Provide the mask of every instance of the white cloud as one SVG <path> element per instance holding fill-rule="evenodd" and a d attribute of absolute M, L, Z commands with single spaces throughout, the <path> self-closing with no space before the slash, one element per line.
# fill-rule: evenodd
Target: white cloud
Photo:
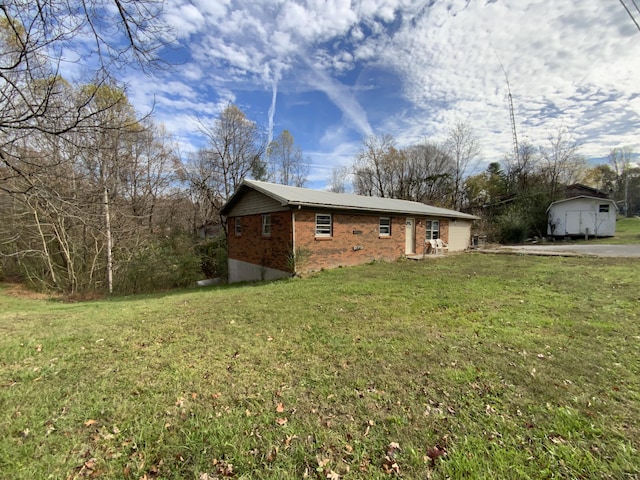
<path fill-rule="evenodd" d="M 165 15 L 165 19 L 169 25 L 173 28 L 178 38 L 187 38 L 191 35 L 201 31 L 205 24 L 205 18 L 199 9 L 195 5 L 189 4 L 176 4 L 168 3 L 168 9 Z"/>
<path fill-rule="evenodd" d="M 597 0 L 575 0 L 563 2 L 504 0 L 446 0 L 428 3 L 421 0 L 366 0 L 349 2 L 341 0 L 235 0 L 176 2 L 169 3 L 167 17 L 177 30 L 194 60 L 176 69 L 171 82 L 144 80 L 135 99 L 148 106 L 151 91 L 156 92 L 158 116 L 166 116 L 183 133 L 187 129 L 172 120 L 183 115 L 213 114 L 219 106 L 249 91 L 263 92 L 265 117 L 278 122 L 278 96 L 269 113 L 273 93 L 322 91 L 343 114 L 343 123 L 325 126 L 326 135 L 308 148 L 314 153 L 313 164 L 326 152 L 341 160 L 345 158 L 333 145 L 354 145 L 361 136 L 374 132 L 394 134 L 400 146 L 427 139 L 441 140 L 454 121 L 468 120 L 482 141 L 484 158 L 495 160 L 512 150 L 505 76 L 500 65 L 501 60 L 509 77 L 519 137 L 538 145 L 546 140 L 550 128 L 559 124 L 573 130 L 585 154 L 604 156 L 613 145 L 638 144 L 637 132 L 640 126 L 640 61 L 640 36 L 622 6 Z M 388 72 L 400 79 L 394 89 L 398 104 L 389 108 L 389 102 L 365 101 L 359 84 L 352 84 L 358 70 L 370 67 Z M 381 89 L 375 77 L 366 79 L 366 86 Z"/>

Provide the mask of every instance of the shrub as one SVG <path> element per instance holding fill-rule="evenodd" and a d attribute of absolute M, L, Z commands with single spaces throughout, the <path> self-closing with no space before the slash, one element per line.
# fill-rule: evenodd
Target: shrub
<path fill-rule="evenodd" d="M 500 243 L 521 243 L 527 238 L 529 231 L 529 224 L 522 210 L 516 206 L 508 208 L 497 220 L 498 228 L 498 235 Z"/>
<path fill-rule="evenodd" d="M 116 267 L 114 275 L 114 290 L 118 293 L 138 293 L 186 287 L 192 285 L 202 276 L 199 256 L 195 250 L 192 240 L 185 235 L 177 235 L 159 240 L 154 240 L 136 251 L 127 262 L 116 259 Z"/>
<path fill-rule="evenodd" d="M 227 278 L 227 254 L 226 237 L 222 235 L 212 240 L 200 243 L 197 247 L 197 252 L 200 258 L 201 271 L 206 278 Z"/>

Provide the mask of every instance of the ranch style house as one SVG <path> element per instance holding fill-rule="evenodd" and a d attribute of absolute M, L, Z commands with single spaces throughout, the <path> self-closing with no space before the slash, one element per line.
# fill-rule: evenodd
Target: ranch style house
<path fill-rule="evenodd" d="M 430 240 L 440 239 L 439 245 L 445 245 L 449 252 L 463 251 L 470 246 L 471 224 L 478 217 L 460 212 L 411 201 L 328 192 L 257 181 L 244 180 L 220 211 L 227 219 L 227 237 L 229 282 L 267 280 L 287 277 L 306 272 L 365 263 L 375 260 L 393 261 L 403 256 L 423 255 L 431 249 Z"/>

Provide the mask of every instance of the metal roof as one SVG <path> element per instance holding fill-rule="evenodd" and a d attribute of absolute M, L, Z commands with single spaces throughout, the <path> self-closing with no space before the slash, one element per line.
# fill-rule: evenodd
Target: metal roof
<path fill-rule="evenodd" d="M 615 201 L 611 199 L 606 198 L 596 197 L 585 195 L 579 195 L 572 197 L 568 198 L 559 200 L 552 203 L 550 205 L 547 209 L 547 213 L 554 205 L 556 205 L 582 199 L 590 200 L 594 201 L 598 203 L 608 203 L 613 204 L 617 211 L 617 206 Z"/>
<path fill-rule="evenodd" d="M 238 199 L 244 188 L 251 188 L 279 202 L 282 206 L 337 209 L 370 212 L 433 216 L 473 220 L 477 219 L 478 217 L 453 210 L 431 206 L 418 202 L 403 200 L 329 192 L 245 179 L 237 190 L 222 208 L 222 213 L 225 214 Z"/>

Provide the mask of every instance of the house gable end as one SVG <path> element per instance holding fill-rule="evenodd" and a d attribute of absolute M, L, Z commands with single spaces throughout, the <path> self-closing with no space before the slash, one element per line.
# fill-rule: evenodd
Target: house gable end
<path fill-rule="evenodd" d="M 228 216 L 234 217 L 248 215 L 281 211 L 285 211 L 289 209 L 287 206 L 283 206 L 280 202 L 264 194 L 252 189 L 246 189 L 235 201 L 225 213 Z"/>

